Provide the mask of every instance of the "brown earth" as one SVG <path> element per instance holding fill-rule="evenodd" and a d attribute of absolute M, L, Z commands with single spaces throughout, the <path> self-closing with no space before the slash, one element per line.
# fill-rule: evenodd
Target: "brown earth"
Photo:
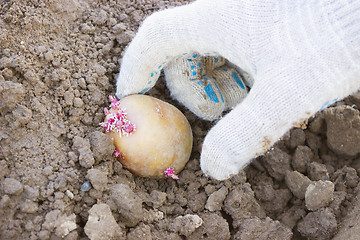
<path fill-rule="evenodd" d="M 162 77 L 156 87 L 149 94 L 167 101 L 177 106 L 185 113 L 193 128 L 194 140 L 193 153 L 186 167 L 179 175 L 179 180 L 168 179 L 154 180 L 134 176 L 122 167 L 112 155 L 111 140 L 104 135 L 102 128 L 98 125 L 104 118 L 103 110 L 108 104 L 108 96 L 115 93 L 115 79 L 124 49 L 135 34 L 144 17 L 155 11 L 187 3 L 182 1 L 139 0 L 135 1 L 67 0 L 2 0 L 0 4 L 0 195 L 0 239 L 207 239 L 330 239 L 338 233 L 335 239 L 357 239 L 360 230 L 357 214 L 346 214 L 359 209 L 358 195 L 360 167 L 360 119 L 359 114 L 360 94 L 355 95 L 318 114 L 310 119 L 306 129 L 294 128 L 265 155 L 258 158 L 241 173 L 225 181 L 215 181 L 204 176 L 199 166 L 201 143 L 208 130 L 214 123 L 202 121 L 170 99 Z"/>

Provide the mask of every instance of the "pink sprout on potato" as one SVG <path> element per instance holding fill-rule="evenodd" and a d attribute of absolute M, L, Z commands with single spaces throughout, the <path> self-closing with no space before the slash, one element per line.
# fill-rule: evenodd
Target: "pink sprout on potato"
<path fill-rule="evenodd" d="M 127 136 L 136 130 L 136 129 L 135 125 L 128 120 L 127 115 L 124 109 L 119 108 L 120 103 L 115 97 L 109 96 L 111 103 L 110 108 L 111 106 L 111 110 L 118 110 L 114 112 L 109 111 L 107 108 L 104 108 L 104 112 L 108 119 L 98 125 L 103 126 L 106 132 L 115 131 L 121 134 L 119 135 L 122 136 L 124 135 Z"/>
<path fill-rule="evenodd" d="M 121 154 L 119 151 L 115 150 L 113 154 L 114 154 L 115 157 L 119 157 Z"/>
<path fill-rule="evenodd" d="M 111 102 L 111 103 L 110 107 L 114 110 L 120 109 L 119 104 L 120 106 L 120 103 L 115 97 L 111 96 L 109 96 L 109 98 Z"/>
<path fill-rule="evenodd" d="M 170 177 L 177 180 L 178 179 L 180 178 L 175 174 L 175 172 L 173 168 L 167 168 L 164 172 L 164 174 L 168 177 Z"/>

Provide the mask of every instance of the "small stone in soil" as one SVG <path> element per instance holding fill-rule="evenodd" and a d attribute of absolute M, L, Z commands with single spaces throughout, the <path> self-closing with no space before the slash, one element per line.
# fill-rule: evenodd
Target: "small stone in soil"
<path fill-rule="evenodd" d="M 233 219 L 233 226 L 238 227 L 243 219 L 250 216 L 257 216 L 260 218 L 265 218 L 266 216 L 265 212 L 258 203 L 254 197 L 254 193 L 251 189 L 249 184 L 245 183 L 244 185 L 241 185 L 231 191 L 227 196 L 224 202 L 224 209 Z"/>
<path fill-rule="evenodd" d="M 123 234 L 120 227 L 113 216 L 109 206 L 105 204 L 95 204 L 89 211 L 89 216 L 86 224 L 84 228 L 85 234 L 91 239 L 101 240 L 116 239 L 120 239 Z"/>
<path fill-rule="evenodd" d="M 320 180 L 310 184 L 307 188 L 305 195 L 305 203 L 308 210 L 313 211 L 320 209 L 320 208 L 328 206 L 330 203 L 334 198 L 334 183 L 333 183 L 329 181 L 324 181 Z"/>
<path fill-rule="evenodd" d="M 91 185 L 90 181 L 86 181 L 82 184 L 81 189 L 81 191 L 86 192 L 90 190 L 92 186 Z"/>
<path fill-rule="evenodd" d="M 317 211 L 308 213 L 298 224 L 297 229 L 300 234 L 304 237 L 315 240 L 330 240 L 334 233 L 337 228 L 337 222 L 334 214 L 329 208 L 323 208 Z"/>
<path fill-rule="evenodd" d="M 284 177 L 287 170 L 291 170 L 290 162 L 291 160 L 291 156 L 285 152 L 278 148 L 274 148 L 274 149 L 266 154 L 264 158 L 264 163 L 265 167 L 270 175 L 277 180 L 281 181 Z"/>
<path fill-rule="evenodd" d="M 325 165 L 317 162 L 312 162 L 308 165 L 307 169 L 308 175 L 310 179 L 314 181 L 323 180 L 329 180 L 329 174 L 327 169 Z"/>
<path fill-rule="evenodd" d="M 122 220 L 122 223 L 126 226 L 130 226 L 132 227 L 139 223 L 144 217 L 143 212 L 142 204 L 142 200 L 132 191 L 128 185 L 124 184 L 116 184 L 111 186 L 110 191 L 110 195 L 112 200 L 116 204 L 117 208 Z"/>
<path fill-rule="evenodd" d="M 327 141 L 329 148 L 339 155 L 356 156 L 360 151 L 360 120 L 359 111 L 349 106 L 344 105 L 336 107 L 327 109 L 325 113 L 325 117 L 327 128 L 326 137 L 327 135 Z"/>
<path fill-rule="evenodd" d="M 209 197 L 206 203 L 205 208 L 211 211 L 221 210 L 222 208 L 223 202 L 225 199 L 228 193 L 228 189 L 224 186 L 223 187 L 219 189 L 219 190 L 212 193 Z"/>
<path fill-rule="evenodd" d="M 292 166 L 294 169 L 295 170 L 301 173 L 305 173 L 307 168 L 307 165 L 311 162 L 313 158 L 313 154 L 311 149 L 307 146 L 298 146 L 295 151 L 292 161 Z"/>
<path fill-rule="evenodd" d="M 212 213 L 208 212 L 210 213 L 203 213 L 199 214 L 199 216 L 203 221 L 202 225 L 195 230 L 192 234 L 187 237 L 187 240 L 209 239 L 214 239 L 229 240 L 230 238 L 230 234 L 228 222 L 221 216 L 216 213 Z"/>
<path fill-rule="evenodd" d="M 285 182 L 288 187 L 293 194 L 298 198 L 300 199 L 304 199 L 305 197 L 305 193 L 308 186 L 310 185 L 311 181 L 309 178 L 300 173 L 296 171 L 287 171 L 286 174 L 285 178 Z"/>
<path fill-rule="evenodd" d="M 102 192 L 103 191 L 107 188 L 108 179 L 106 173 L 100 170 L 96 169 L 89 169 L 87 172 L 87 173 L 86 177 L 90 180 L 91 184 L 94 188 L 95 189 Z"/>

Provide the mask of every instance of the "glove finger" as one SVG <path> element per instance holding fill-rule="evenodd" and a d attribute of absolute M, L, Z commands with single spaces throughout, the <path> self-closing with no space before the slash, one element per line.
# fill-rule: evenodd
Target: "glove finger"
<path fill-rule="evenodd" d="M 214 69 L 211 74 L 214 79 L 217 85 L 221 92 L 225 102 L 225 108 L 230 109 L 234 107 L 242 101 L 247 95 L 248 91 L 246 86 L 243 80 L 241 75 L 234 68 L 230 68 L 227 66 L 224 66 Z"/>
<path fill-rule="evenodd" d="M 203 57 L 195 53 L 188 57 L 180 57 L 170 62 L 164 69 L 167 85 L 171 93 L 171 95 L 195 114 L 201 118 L 208 120 L 213 120 L 219 118 L 225 109 L 225 103 L 221 92 L 214 79 L 206 74 L 205 68 L 202 60 Z"/>

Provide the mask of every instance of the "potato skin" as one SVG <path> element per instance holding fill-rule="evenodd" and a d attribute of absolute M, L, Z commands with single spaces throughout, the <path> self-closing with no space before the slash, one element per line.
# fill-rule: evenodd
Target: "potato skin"
<path fill-rule="evenodd" d="M 164 171 L 168 168 L 173 168 L 177 174 L 184 168 L 190 157 L 193 143 L 193 139 L 191 127 L 185 116 L 175 107 L 170 104 L 153 97 L 145 95 L 130 95 L 120 100 L 120 108 L 126 112 L 128 120 L 135 125 L 136 130 L 127 136 L 122 136 L 118 133 L 113 131 L 107 133 L 113 140 L 114 145 L 117 151 L 121 153 L 118 159 L 126 168 L 134 174 L 144 177 L 152 177 L 157 178 L 165 176 Z"/>

